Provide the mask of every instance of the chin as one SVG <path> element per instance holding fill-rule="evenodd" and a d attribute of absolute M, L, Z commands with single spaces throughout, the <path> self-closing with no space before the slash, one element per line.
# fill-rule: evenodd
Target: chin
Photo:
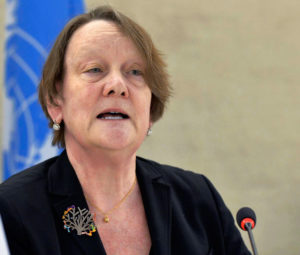
<path fill-rule="evenodd" d="M 116 135 L 107 135 L 103 136 L 103 135 L 98 139 L 94 139 L 94 144 L 96 141 L 97 146 L 103 148 L 105 148 L 115 150 L 119 150 L 123 149 L 127 147 L 132 143 L 133 139 L 129 139 L 131 138 L 127 136 L 129 135 L 114 136 Z"/>
<path fill-rule="evenodd" d="M 103 140 L 99 141 L 98 146 L 99 146 L 103 149 L 107 149 L 109 151 L 122 151 L 126 150 L 131 153 L 134 152 L 136 152 L 142 143 L 143 139 L 139 138 L 141 137 L 136 137 L 125 136 L 121 137 L 110 137 L 109 139 L 107 136 L 105 140 Z"/>
<path fill-rule="evenodd" d="M 133 128 L 109 128 L 111 129 L 104 128 L 106 129 L 96 130 L 92 130 L 95 132 L 90 132 L 90 134 L 89 138 L 90 142 L 97 146 L 97 147 L 106 148 L 109 150 L 122 150 L 128 148 L 130 151 L 134 148 L 138 148 L 144 140 L 145 136 L 141 131 L 137 132 L 137 130 Z"/>

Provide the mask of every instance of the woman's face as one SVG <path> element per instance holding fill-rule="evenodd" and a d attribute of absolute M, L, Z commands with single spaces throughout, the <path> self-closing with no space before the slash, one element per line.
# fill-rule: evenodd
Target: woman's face
<path fill-rule="evenodd" d="M 89 23 L 78 29 L 72 36 L 66 51 L 64 67 L 65 74 L 62 86 L 62 98 L 59 102 L 56 121 L 63 120 L 65 125 L 65 135 L 66 147 L 77 146 L 87 149 L 92 148 L 99 148 L 113 151 L 126 149 L 134 153 L 142 143 L 150 125 L 150 114 L 151 92 L 145 81 L 144 74 L 146 66 L 144 60 L 131 40 L 120 32 L 115 24 L 100 19 Z"/>

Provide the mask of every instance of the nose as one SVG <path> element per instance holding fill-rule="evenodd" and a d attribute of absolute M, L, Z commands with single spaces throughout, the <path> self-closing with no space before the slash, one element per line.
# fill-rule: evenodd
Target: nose
<path fill-rule="evenodd" d="M 106 96 L 120 96 L 126 98 L 127 98 L 129 94 L 128 91 L 127 82 L 125 77 L 124 77 L 122 73 L 114 73 L 108 76 L 103 89 L 103 95 Z"/>

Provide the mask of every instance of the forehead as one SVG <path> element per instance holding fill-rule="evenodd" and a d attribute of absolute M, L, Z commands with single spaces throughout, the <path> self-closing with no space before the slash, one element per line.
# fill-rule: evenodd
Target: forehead
<path fill-rule="evenodd" d="M 70 43 L 73 43 L 71 42 L 79 39 L 79 38 L 83 39 L 87 37 L 100 37 L 108 35 L 115 35 L 124 36 L 116 24 L 112 22 L 103 20 L 93 20 L 95 21 L 91 21 L 77 29 L 74 33 L 71 38 Z"/>
<path fill-rule="evenodd" d="M 92 53 L 93 49 L 95 51 L 101 50 L 108 51 L 112 48 L 119 48 L 123 47 L 123 51 L 124 50 L 138 51 L 131 39 L 123 34 L 115 23 L 103 20 L 94 20 L 84 25 L 75 31 L 71 38 L 67 47 L 66 54 L 66 61 L 69 57 L 73 57 L 87 53 Z"/>

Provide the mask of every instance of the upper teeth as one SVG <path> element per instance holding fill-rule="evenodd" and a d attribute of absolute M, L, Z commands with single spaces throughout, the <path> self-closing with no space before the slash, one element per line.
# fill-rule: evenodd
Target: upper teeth
<path fill-rule="evenodd" d="M 127 119 L 128 117 L 127 115 L 119 112 L 108 112 L 100 114 L 96 117 L 102 119 L 111 119 L 109 120 L 118 119 Z"/>
<path fill-rule="evenodd" d="M 103 119 L 123 119 L 123 117 L 119 116 L 108 116 L 104 117 L 100 117 Z"/>

